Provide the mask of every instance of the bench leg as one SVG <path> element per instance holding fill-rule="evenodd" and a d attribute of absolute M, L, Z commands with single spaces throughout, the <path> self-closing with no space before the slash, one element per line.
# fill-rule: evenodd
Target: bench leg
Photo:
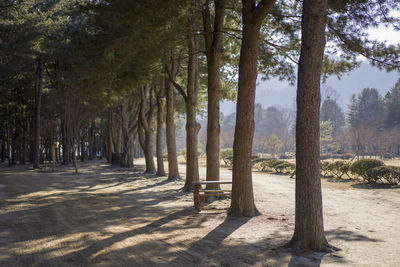
<path fill-rule="evenodd" d="M 200 189 L 198 185 L 196 185 L 195 188 L 193 195 L 194 199 L 194 205 L 197 211 L 200 211 L 201 209 L 201 203 L 200 199 L 199 192 Z"/>

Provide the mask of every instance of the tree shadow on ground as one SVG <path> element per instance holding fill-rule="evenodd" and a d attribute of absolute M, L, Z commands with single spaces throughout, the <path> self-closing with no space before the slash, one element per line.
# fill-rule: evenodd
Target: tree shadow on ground
<path fill-rule="evenodd" d="M 347 230 L 342 227 L 339 227 L 339 228 L 327 231 L 325 233 L 329 241 L 340 240 L 347 241 L 345 242 L 355 241 L 376 242 L 383 242 L 383 240 L 368 237 L 368 236 L 354 232 L 354 231 Z"/>
<path fill-rule="evenodd" d="M 288 266 L 320 266 L 323 258 L 325 262 L 340 264 L 344 264 L 348 263 L 340 254 L 323 252 L 297 251 L 299 252 L 292 253 Z M 326 231 L 325 234 L 329 242 L 331 243 L 339 240 L 347 242 L 356 242 L 360 241 L 365 242 L 383 242 L 383 240 L 368 237 L 368 236 L 344 229 L 343 227 L 339 227 L 339 228 Z"/>
<path fill-rule="evenodd" d="M 358 183 L 350 186 L 354 187 L 352 188 L 363 189 L 399 189 L 400 187 L 400 185 L 392 185 L 380 183 L 370 183 L 365 182 L 361 183 Z"/>
<path fill-rule="evenodd" d="M 334 183 L 355 183 L 360 181 L 356 179 L 336 178 L 338 177 L 324 177 L 324 178 L 327 182 Z"/>
<path fill-rule="evenodd" d="M 190 197 L 179 193 L 180 184 L 170 187 L 165 187 L 169 182 L 164 178 L 150 179 L 135 177 L 128 179 L 126 187 L 116 178 L 98 175 L 84 176 L 63 176 L 59 179 L 49 176 L 33 173 L 28 177 L 15 176 L 5 179 L 10 185 L 29 182 L 15 192 L 10 192 L 9 204 L 24 209 L 9 210 L 5 209 L 0 218 L 0 245 L 6 244 L 0 249 L 0 266 L 30 265 L 49 266 L 87 266 L 92 265 L 115 266 L 149 266 L 153 265 L 168 266 L 221 265 L 231 266 L 242 265 L 300 266 L 305 262 L 311 266 L 318 266 L 322 259 L 328 258 L 336 264 L 346 263 L 345 259 L 324 254 L 297 255 L 275 252 L 273 248 L 283 245 L 287 237 L 283 236 L 281 231 L 270 231 L 268 235 L 261 234 L 256 240 L 246 241 L 246 237 L 233 234 L 249 222 L 250 218 L 226 217 L 226 210 L 210 213 L 196 213 L 195 209 L 184 200 L 192 201 Z M 333 240 L 364 241 L 380 242 L 341 228 L 326 232 L 329 239 Z M 258 216 L 260 227 L 269 227 L 267 216 Z M 203 235 L 196 232 L 207 222 L 211 231 Z M 179 205 L 170 206 L 176 198 L 180 199 Z M 7 259 L 1 257 L 4 252 L 12 256 Z M 56 242 L 60 245 L 42 245 L 48 242 Z M 185 233 L 190 233 L 192 239 L 186 238 Z M 113 172 L 109 167 L 102 172 Z M 132 244 L 128 242 L 132 239 L 137 240 Z M 23 250 L 14 250 L 24 246 Z"/>

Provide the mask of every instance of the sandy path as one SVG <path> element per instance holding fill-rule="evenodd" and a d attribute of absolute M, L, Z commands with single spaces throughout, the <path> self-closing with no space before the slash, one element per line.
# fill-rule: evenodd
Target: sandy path
<path fill-rule="evenodd" d="M 358 185 L 332 183 L 324 180 L 323 189 L 325 224 L 328 240 L 342 250 L 333 254 L 316 253 L 305 255 L 292 255 L 271 250 L 287 242 L 292 235 L 294 223 L 294 180 L 289 177 L 254 173 L 255 203 L 263 215 L 251 219 L 226 217 L 226 210 L 230 200 L 217 201 L 208 205 L 200 214 L 194 210 L 191 195 L 180 192 L 183 181 L 166 183 L 164 179 L 141 175 L 139 171 L 110 168 L 98 162 L 82 165 L 80 174 L 74 175 L 71 169 L 58 167 L 55 173 L 33 171 L 26 167 L 8 168 L 0 165 L 0 266 L 147 266 L 151 265 L 172 266 L 320 266 L 350 265 L 359 266 L 399 266 L 400 220 L 400 189 L 378 189 L 362 188 Z M 221 177 L 228 180 L 232 175 L 228 169 L 222 169 Z M 183 174 L 186 166 L 180 165 Z M 201 168 L 202 178 L 206 171 Z"/>

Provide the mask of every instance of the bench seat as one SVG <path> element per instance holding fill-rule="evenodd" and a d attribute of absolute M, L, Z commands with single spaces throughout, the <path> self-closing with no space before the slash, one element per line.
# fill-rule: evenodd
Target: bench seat
<path fill-rule="evenodd" d="M 220 181 L 195 181 L 194 180 L 193 185 L 195 189 L 193 193 L 194 203 L 195 208 L 199 211 L 201 211 L 201 203 L 203 202 L 205 197 L 214 196 L 227 196 L 231 197 L 232 191 L 228 189 L 202 189 L 202 185 L 213 184 L 219 185 L 224 184 L 232 184 L 232 181 L 222 180 Z"/>

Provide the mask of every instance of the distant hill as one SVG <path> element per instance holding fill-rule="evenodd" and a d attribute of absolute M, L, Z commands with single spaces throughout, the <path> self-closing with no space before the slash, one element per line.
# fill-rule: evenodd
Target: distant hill
<path fill-rule="evenodd" d="M 377 88 L 380 93 L 384 96 L 388 90 L 392 88 L 400 77 L 400 73 L 396 72 L 392 72 L 388 73 L 380 70 L 367 64 L 362 64 L 359 68 L 347 74 L 343 75 L 340 80 L 336 77 L 330 77 L 322 86 L 322 93 L 328 87 L 335 89 L 339 95 L 339 103 L 346 111 L 352 94 L 357 94 L 364 88 Z M 280 106 L 294 109 L 296 93 L 296 88 L 288 83 L 279 81 L 278 79 L 272 79 L 268 81 L 262 81 L 259 79 L 256 92 L 256 102 L 261 103 L 264 107 L 275 106 Z M 235 112 L 235 104 L 232 102 L 226 101 L 221 104 L 221 111 L 226 115 Z"/>

